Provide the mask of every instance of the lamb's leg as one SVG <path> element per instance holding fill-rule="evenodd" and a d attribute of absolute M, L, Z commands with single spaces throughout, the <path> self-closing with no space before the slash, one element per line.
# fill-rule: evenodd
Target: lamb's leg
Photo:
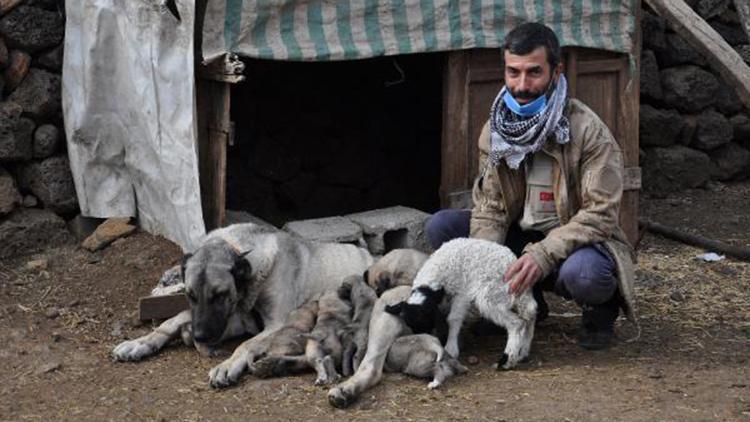
<path fill-rule="evenodd" d="M 447 319 L 448 327 L 449 327 L 445 350 L 448 354 L 455 358 L 459 357 L 459 347 L 458 343 L 460 331 L 464 322 L 466 315 L 470 308 L 471 302 L 468 298 L 461 296 L 455 296 L 451 304 L 451 308 Z"/>
<path fill-rule="evenodd" d="M 434 389 L 443 384 L 446 379 L 455 375 L 467 372 L 469 370 L 455 359 L 451 357 L 447 357 L 447 358 L 435 364 L 435 372 L 433 381 L 428 384 L 428 389 Z"/>
<path fill-rule="evenodd" d="M 119 361 L 138 361 L 157 352 L 167 344 L 171 340 L 176 338 L 180 335 L 183 325 L 191 323 L 191 315 L 189 310 L 185 310 L 173 317 L 165 321 L 151 333 L 133 340 L 126 341 L 121 343 L 114 348 L 112 353 L 115 359 Z"/>
<path fill-rule="evenodd" d="M 516 314 L 508 310 L 502 310 L 502 311 L 489 314 L 494 323 L 502 326 L 506 328 L 508 336 L 504 352 L 497 364 L 498 369 L 512 369 L 519 361 L 524 339 L 522 331 L 525 322 L 519 318 Z"/>
<path fill-rule="evenodd" d="M 521 329 L 522 342 L 521 349 L 519 355 L 519 361 L 523 361 L 529 354 L 534 334 L 535 326 L 535 319 L 528 321 L 524 321 L 522 331 Z"/>
<path fill-rule="evenodd" d="M 353 376 L 344 382 L 330 389 L 328 393 L 328 400 L 331 405 L 338 408 L 348 407 L 362 392 L 378 383 L 382 376 L 383 368 L 389 348 L 393 343 L 406 329 L 404 323 L 396 316 L 384 312 L 373 318 L 370 325 L 367 350 L 363 359 Z"/>

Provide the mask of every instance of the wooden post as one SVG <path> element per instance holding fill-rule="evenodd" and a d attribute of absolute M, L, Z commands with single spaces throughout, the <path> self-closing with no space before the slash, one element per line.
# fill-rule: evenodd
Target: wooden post
<path fill-rule="evenodd" d="M 750 69 L 737 52 L 709 25 L 682 0 L 645 0 L 650 7 L 666 20 L 671 27 L 684 38 L 691 46 L 704 55 L 713 68 L 720 74 L 726 83 L 733 87 L 746 108 L 750 108 Z"/>
<path fill-rule="evenodd" d="M 469 147 L 468 122 L 467 110 L 468 106 L 467 90 L 468 52 L 462 51 L 452 51 L 447 53 L 447 58 L 443 73 L 443 125 L 441 147 L 442 164 L 440 194 L 442 207 L 456 201 L 450 196 L 457 191 L 464 191 L 468 188 L 469 158 Z"/>

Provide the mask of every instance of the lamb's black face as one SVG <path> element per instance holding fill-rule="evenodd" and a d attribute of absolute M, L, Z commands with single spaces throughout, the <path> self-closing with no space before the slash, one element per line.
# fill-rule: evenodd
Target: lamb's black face
<path fill-rule="evenodd" d="M 433 290 L 426 286 L 422 286 L 413 290 L 411 297 L 405 302 L 401 302 L 395 305 L 387 306 L 385 310 L 390 313 L 401 317 L 406 324 L 415 334 L 424 333 L 431 333 L 434 328 L 434 324 L 438 311 L 438 307 L 444 296 L 444 289 Z"/>

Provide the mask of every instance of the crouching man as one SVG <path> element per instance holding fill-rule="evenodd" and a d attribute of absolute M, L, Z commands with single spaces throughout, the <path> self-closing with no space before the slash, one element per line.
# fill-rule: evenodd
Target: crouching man
<path fill-rule="evenodd" d="M 562 73 L 561 52 L 558 39 L 551 29 L 539 23 L 525 23 L 508 34 L 504 44 L 504 86 L 493 103 L 490 118 L 479 137 L 480 171 L 473 187 L 474 208 L 470 210 L 441 210 L 427 222 L 426 230 L 429 241 L 435 249 L 451 238 L 468 236 L 487 239 L 507 245 L 519 258 L 499 282 L 511 282 L 510 292 L 516 294 L 532 288 L 539 305 L 538 320 L 544 319 L 548 311 L 541 291 L 551 291 L 580 305 L 583 311 L 580 346 L 587 349 L 601 349 L 610 345 L 614 336 L 613 326 L 621 307 L 630 320 L 635 321 L 633 295 L 633 253 L 618 223 L 618 213 L 623 190 L 623 162 L 621 150 L 605 124 L 595 113 L 580 101 L 568 97 L 566 79 Z"/>

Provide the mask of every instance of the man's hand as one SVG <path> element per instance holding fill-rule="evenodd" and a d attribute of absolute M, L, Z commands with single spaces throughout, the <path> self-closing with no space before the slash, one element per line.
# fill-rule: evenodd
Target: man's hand
<path fill-rule="evenodd" d="M 526 253 L 514 262 L 508 269 L 504 276 L 504 282 L 508 282 L 512 280 L 509 287 L 509 293 L 516 295 L 523 293 L 530 288 L 541 278 L 542 272 L 539 266 L 530 254 Z"/>

